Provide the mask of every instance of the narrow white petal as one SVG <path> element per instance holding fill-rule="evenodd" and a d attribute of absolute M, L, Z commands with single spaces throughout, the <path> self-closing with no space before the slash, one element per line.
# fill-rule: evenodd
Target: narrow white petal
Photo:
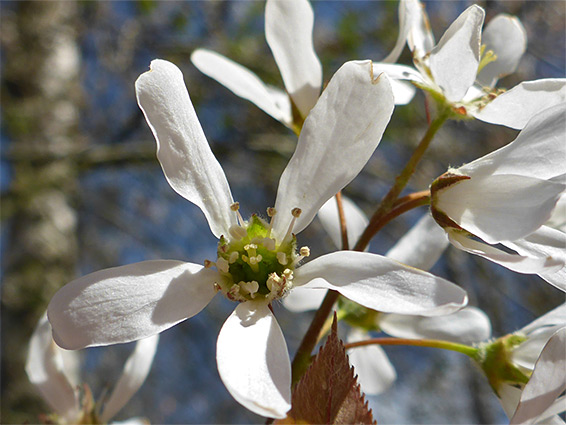
<path fill-rule="evenodd" d="M 473 115 L 478 119 L 493 124 L 502 125 L 516 129 L 520 129 L 524 128 L 531 118 L 543 110 L 562 103 L 566 102 L 566 79 L 542 79 L 532 81 L 522 82 L 510 90 L 500 95 L 485 107 Z"/>
<path fill-rule="evenodd" d="M 563 395 L 555 400 L 544 412 L 544 413 L 537 418 L 537 424 L 552 425 L 564 425 L 566 422 L 559 417 L 558 414 L 566 412 L 566 395 Z"/>
<path fill-rule="evenodd" d="M 52 331 L 46 315 L 43 315 L 36 327 L 31 337 L 25 369 L 31 383 L 35 385 L 44 399 L 55 412 L 70 421 L 75 421 L 79 412 L 79 405 L 78 392 L 75 387 L 66 377 L 62 355 L 63 350 L 56 345 L 52 338 Z"/>
<path fill-rule="evenodd" d="M 362 390 L 365 394 L 374 395 L 379 394 L 387 390 L 397 378 L 396 372 L 383 349 L 377 345 L 359 347 L 352 349 L 347 352 L 350 362 L 353 367 Z M 360 341 L 371 337 L 369 335 L 356 329 L 352 329 L 347 338 L 348 343 Z"/>
<path fill-rule="evenodd" d="M 477 77 L 480 84 L 491 87 L 495 86 L 499 78 L 515 72 L 518 64 L 527 47 L 527 36 L 526 31 L 518 18 L 504 14 L 499 14 L 491 20 L 485 28 L 482 35 L 482 43 L 486 46 L 485 51 L 493 51 L 497 57 L 495 61 L 487 64 L 480 72 Z"/>
<path fill-rule="evenodd" d="M 352 202 L 349 198 L 342 196 L 342 205 L 346 222 L 349 248 L 353 248 L 359 238 L 367 226 L 369 221 L 365 213 Z M 340 222 L 336 198 L 332 197 L 321 207 L 317 214 L 320 221 L 325 230 L 328 234 L 336 247 L 341 248 L 342 246 Z"/>
<path fill-rule="evenodd" d="M 566 322 L 564 322 L 551 325 L 549 324 L 543 327 L 540 327 L 532 331 L 527 334 L 528 339 L 513 350 L 512 355 L 512 360 L 514 364 L 531 371 L 534 369 L 536 362 L 545 346 L 551 337 L 560 329 L 566 326 Z"/>
<path fill-rule="evenodd" d="M 432 339 L 439 339 L 466 344 L 472 344 L 487 340 L 491 337 L 491 324 L 489 319 L 484 312 L 475 307 L 466 307 L 459 311 L 445 316 L 428 317 L 392 314 L 385 314 L 379 317 L 379 325 L 382 330 L 390 335 L 401 338 L 421 339 L 425 338 Z"/>
<path fill-rule="evenodd" d="M 303 117 L 307 116 L 319 97 L 322 84 L 322 67 L 314 49 L 312 36 L 314 20 L 314 14 L 310 3 L 306 0 L 267 0 L 265 14 L 265 25 L 266 39 L 281 73 L 287 91 L 290 95 Z"/>
<path fill-rule="evenodd" d="M 407 39 L 408 45 L 414 56 L 420 59 L 432 50 L 434 45 L 434 37 L 431 30 L 428 17 L 423 4 L 417 0 L 406 0 L 406 6 L 407 20 L 410 21 L 410 28 Z"/>
<path fill-rule="evenodd" d="M 564 303 L 546 313 L 532 322 L 522 328 L 521 328 L 520 332 L 525 334 L 529 334 L 539 328 L 563 324 L 566 326 L 566 303 Z"/>
<path fill-rule="evenodd" d="M 411 13 L 411 5 L 409 1 L 405 0 L 400 0 L 398 9 L 399 25 L 399 31 L 397 39 L 395 44 L 392 50 L 387 57 L 382 60 L 382 62 L 387 63 L 395 63 L 398 59 L 405 46 L 409 32 L 411 29 L 412 20 Z"/>
<path fill-rule="evenodd" d="M 298 287 L 292 290 L 282 301 L 283 305 L 289 310 L 293 312 L 300 312 L 318 309 L 323 300 L 326 295 L 327 291 L 326 289 L 317 289 Z"/>
<path fill-rule="evenodd" d="M 561 290 L 566 292 L 566 234 L 565 233 L 547 226 L 543 226 L 523 239 L 512 241 L 503 242 L 504 245 L 516 251 L 521 255 L 527 256 L 544 257 L 550 257 L 563 262 L 565 266 L 556 272 L 539 274 L 541 277 Z"/>
<path fill-rule="evenodd" d="M 413 68 L 403 65 L 380 63 L 373 63 L 373 69 L 374 75 L 378 75 L 383 72 L 387 74 L 390 79 L 395 105 L 404 105 L 409 103 L 413 98 L 416 92 L 416 87 L 410 82 L 413 81 L 423 83 L 424 80 L 420 73 Z"/>
<path fill-rule="evenodd" d="M 482 176 L 494 174 L 515 174 L 543 179 L 549 179 L 566 174 L 566 149 L 564 131 L 566 127 L 566 103 L 550 107 L 539 107 L 537 111 L 542 111 L 532 118 L 514 141 L 503 147 L 487 155 L 459 168 L 462 174 L 470 176 Z M 505 113 L 510 116 L 516 115 L 514 109 L 510 108 Z"/>
<path fill-rule="evenodd" d="M 448 232 L 448 236 L 451 244 L 457 248 L 472 254 L 480 256 L 518 273 L 533 274 L 547 272 L 551 273 L 557 271 L 562 267 L 564 263 L 547 257 L 529 257 L 508 253 L 481 242 L 469 238 L 457 232 Z"/>
<path fill-rule="evenodd" d="M 500 174 L 482 177 L 473 177 L 467 180 L 463 180 L 443 190 L 439 195 L 435 206 L 446 214 L 464 229 L 477 236 L 489 243 L 497 243 L 501 241 L 514 240 L 524 237 L 535 231 L 548 220 L 561 193 L 565 190 L 565 185 L 537 178 L 520 175 Z"/>
<path fill-rule="evenodd" d="M 429 214 L 426 214 L 414 225 L 412 229 L 401 238 L 386 254 L 386 256 L 402 263 L 424 270 L 429 270 L 439 259 L 449 244 L 448 239 L 443 229 L 439 227 Z"/>
<path fill-rule="evenodd" d="M 151 368 L 159 340 L 159 334 L 138 341 L 134 350 L 126 362 L 122 373 L 109 399 L 105 404 L 100 418 L 102 422 L 106 423 L 119 412 L 120 409 L 125 405 L 141 386 L 145 380 Z"/>
<path fill-rule="evenodd" d="M 216 271 L 194 264 L 175 261 L 155 260 L 102 270 L 79 278 L 61 288 L 52 299 L 48 307 L 48 314 L 53 330 L 53 337 L 61 347 L 72 349 L 128 342 L 152 336 L 173 326 L 179 322 L 195 315 L 205 307 L 215 294 L 214 285 L 219 276 Z"/>
<path fill-rule="evenodd" d="M 263 416 L 275 418 L 284 418 L 290 407 L 290 385 L 291 381 L 290 361 L 284 337 L 276 320 L 266 304 L 255 302 L 246 302 L 238 305 L 234 311 L 224 324 L 219 334 L 217 344 L 217 363 L 220 376 L 227 389 L 234 398 L 245 407 L 255 413 Z"/>
<path fill-rule="evenodd" d="M 391 259 L 374 254 L 349 251 L 338 251 L 315 259 L 297 269 L 295 273 L 294 283 L 298 286 L 303 285 L 310 288 L 324 288 L 336 290 L 349 299 L 373 310 L 392 313 L 432 316 L 446 314 L 459 310 L 467 304 L 467 296 L 464 290 L 445 280 L 418 269 L 406 266 Z"/>
<path fill-rule="evenodd" d="M 205 214 L 212 232 L 217 237 L 227 233 L 231 225 L 236 223 L 236 216 L 229 208 L 233 201 L 229 186 L 222 168 L 212 153 L 197 117 L 184 82 L 182 73 L 174 64 L 161 60 L 155 60 L 151 62 L 150 70 L 139 77 L 135 83 L 138 102 L 153 133 L 157 143 L 157 155 L 166 178 L 173 189 L 182 196 L 199 207 Z"/>
<path fill-rule="evenodd" d="M 547 221 L 546 225 L 555 229 L 559 230 L 564 233 L 566 233 L 566 191 L 560 197 L 552 214 L 550 219 Z"/>
<path fill-rule="evenodd" d="M 390 83 L 386 75 L 382 74 L 374 80 L 371 61 L 346 62 L 336 73 L 304 123 L 295 152 L 281 177 L 277 194 L 274 232 L 277 238 L 281 238 L 286 233 L 292 218 L 291 212 L 292 208 L 300 208 L 302 212 L 295 225 L 294 232 L 298 233 L 310 223 L 322 205 L 352 180 L 362 169 L 378 145 L 393 112 L 394 102 Z"/>
<path fill-rule="evenodd" d="M 562 328 L 551 337 L 542 352 L 535 366 L 533 373 L 530 378 L 521 395 L 520 402 L 510 422 L 512 424 L 526 424 L 531 423 L 547 409 L 566 389 L 566 328 Z"/>
<path fill-rule="evenodd" d="M 260 80 L 258 76 L 246 68 L 227 58 L 215 52 L 205 49 L 196 49 L 191 56 L 191 61 L 201 72 L 214 79 L 232 91 L 234 94 L 250 101 L 271 116 L 288 126 L 292 123 L 291 106 L 287 94 L 280 90 L 274 93 L 274 88 L 267 86 Z M 281 103 L 280 94 L 286 99 L 286 102 Z"/>
<path fill-rule="evenodd" d="M 479 63 L 479 58 L 481 38 L 481 30 L 485 14 L 484 10 L 477 5 L 473 5 L 464 11 L 451 25 L 444 34 L 437 45 L 433 49 L 430 55 L 430 69 L 435 82 L 443 90 L 446 97 L 449 101 L 458 101 L 462 99 L 475 80 Z"/>

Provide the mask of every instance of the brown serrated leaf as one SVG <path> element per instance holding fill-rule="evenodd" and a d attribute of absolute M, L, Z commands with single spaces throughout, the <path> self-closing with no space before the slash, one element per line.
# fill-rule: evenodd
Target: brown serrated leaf
<path fill-rule="evenodd" d="M 274 422 L 277 424 L 376 424 L 371 411 L 361 392 L 353 367 L 351 367 L 342 342 L 337 335 L 337 323 L 335 315 L 332 330 L 326 342 L 317 355 L 308 370 L 295 387 L 292 397 L 292 406 L 287 418 Z"/>

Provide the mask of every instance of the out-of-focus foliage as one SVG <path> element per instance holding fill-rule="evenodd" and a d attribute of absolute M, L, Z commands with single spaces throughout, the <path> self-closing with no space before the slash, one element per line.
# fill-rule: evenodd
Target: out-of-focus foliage
<path fill-rule="evenodd" d="M 173 192 L 167 184 L 155 158 L 154 140 L 135 101 L 133 83 L 155 57 L 170 60 L 181 68 L 204 131 L 226 174 L 244 215 L 260 211 L 274 199 L 279 176 L 294 148 L 295 136 L 264 113 L 198 72 L 188 59 L 196 47 L 209 47 L 252 69 L 266 82 L 282 87 L 281 78 L 263 35 L 263 2 L 163 2 L 146 0 L 126 2 L 1 2 L 2 132 L 0 186 L 2 193 L 2 423 L 33 423 L 47 409 L 24 375 L 24 361 L 31 333 L 54 291 L 75 277 L 99 269 L 158 257 L 199 262 L 213 257 L 216 249 L 200 211 Z M 234 306 L 218 296 L 203 313 L 163 334 L 154 367 L 146 383 L 116 419 L 145 415 L 153 423 L 230 423 L 263 421 L 235 403 L 221 383 L 216 370 L 215 343 L 219 328 Z M 370 400 L 378 423 L 496 423 L 505 419 L 483 376 L 458 354 L 415 348 L 393 347 L 386 349 L 400 377 L 390 392 Z M 469 294 L 472 303 L 488 313 L 497 336 L 515 330 L 562 301 L 561 294 L 535 276 L 522 276 L 450 248 L 433 272 L 461 285 Z M 393 45 L 397 34 L 397 2 L 320 2 L 313 2 L 315 17 L 314 39 L 326 82 L 344 61 L 352 59 L 382 59 Z M 519 16 L 527 30 L 530 45 L 517 73 L 499 82 L 509 88 L 521 80 L 565 76 L 565 4 L 560 1 L 481 1 L 489 19 L 502 11 Z M 344 192 L 370 214 L 427 127 L 421 94 L 410 105 L 397 108 L 382 143 L 363 172 Z M 450 165 L 466 163 L 514 139 L 514 131 L 477 122 L 452 123 L 441 130 L 407 190 L 423 190 Z M 98 397 L 107 387 L 132 347 L 119 346 L 86 350 L 86 380 Z M 371 251 L 383 254 L 424 212 L 416 210 L 391 223 L 372 243 Z M 437 38 L 470 2 L 428 2 L 427 9 Z M 309 315 L 290 314 L 277 304 L 275 310 L 292 354 L 308 324 Z M 316 221 L 300 235 L 316 256 L 334 248 Z M 400 62 L 410 63 L 406 49 Z"/>

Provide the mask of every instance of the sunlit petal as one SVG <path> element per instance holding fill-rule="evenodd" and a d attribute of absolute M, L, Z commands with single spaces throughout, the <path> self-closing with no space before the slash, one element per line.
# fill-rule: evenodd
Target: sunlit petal
<path fill-rule="evenodd" d="M 215 52 L 205 49 L 197 49 L 192 53 L 191 58 L 192 63 L 202 72 L 225 86 L 238 96 L 250 101 L 271 116 L 289 126 L 292 121 L 291 108 L 287 94 L 279 90 L 279 94 L 288 100 L 282 103 L 279 95 L 273 96 L 273 92 L 274 88 L 266 86 L 259 78 L 258 76 L 246 68 L 227 58 Z"/>
<path fill-rule="evenodd" d="M 539 80 L 522 82 L 510 90 L 500 95 L 481 110 L 473 113 L 476 118 L 483 121 L 494 124 L 502 125 L 516 129 L 522 129 L 529 121 L 533 116 L 546 109 L 559 104 L 566 102 L 566 79 L 543 79 Z"/>
<path fill-rule="evenodd" d="M 229 208 L 233 201 L 229 186 L 222 168 L 214 156 L 207 141 L 193 107 L 180 70 L 172 63 L 161 60 L 155 60 L 151 62 L 150 70 L 139 77 L 135 84 L 138 103 L 144 114 L 157 142 L 157 155 L 166 178 L 173 189 L 182 196 L 199 207 L 205 214 L 212 232 L 217 237 L 227 233 L 231 225 L 236 223 L 236 216 Z"/>
<path fill-rule="evenodd" d="M 48 308 L 48 314 L 53 330 L 53 336 L 57 344 L 65 348 L 72 349 L 128 342 L 152 336 L 198 313 L 205 307 L 215 294 L 214 285 L 219 276 L 216 271 L 194 264 L 175 261 L 157 260 L 132 264 L 98 271 L 75 280 L 61 288 L 52 299 Z"/>
<path fill-rule="evenodd" d="M 239 304 L 224 324 L 219 334 L 217 344 L 217 361 L 218 369 L 221 379 L 232 396 L 245 407 L 253 412 L 263 416 L 275 418 L 284 418 L 290 407 L 290 386 L 291 380 L 290 361 L 284 337 L 276 320 L 266 304 L 255 302 L 246 302 Z"/>
<path fill-rule="evenodd" d="M 458 101 L 462 99 L 475 80 L 480 57 L 481 30 L 485 14 L 484 10 L 477 5 L 473 5 L 467 9 L 451 24 L 438 43 L 432 50 L 430 56 L 430 70 L 437 85 L 443 90 L 446 97 L 449 101 Z"/>
<path fill-rule="evenodd" d="M 421 270 L 406 266 L 391 259 L 374 254 L 349 251 L 340 251 L 319 257 L 302 266 L 296 270 L 294 282 L 298 286 L 303 285 L 307 288 L 324 288 L 336 290 L 346 297 L 368 308 L 383 312 L 432 316 L 446 314 L 459 310 L 467 304 L 467 296 L 464 290 L 443 279 Z"/>
<path fill-rule="evenodd" d="M 325 289 L 318 289 L 298 287 L 292 290 L 282 301 L 283 305 L 289 310 L 293 312 L 300 312 L 318 309 L 328 291 Z"/>
<path fill-rule="evenodd" d="M 294 232 L 298 233 L 310 223 L 322 205 L 352 180 L 362 169 L 378 145 L 393 112 L 394 102 L 389 80 L 384 73 L 374 79 L 370 60 L 346 63 L 337 71 L 304 123 L 295 153 L 281 176 L 275 207 L 277 211 L 274 224 L 274 232 L 277 238 L 282 238 L 286 233 L 292 218 L 291 209 L 300 208 L 302 212 L 295 225 Z"/>
<path fill-rule="evenodd" d="M 306 117 L 318 99 L 322 85 L 322 67 L 314 49 L 312 36 L 314 19 L 314 15 L 310 3 L 306 0 L 267 0 L 265 14 L 265 25 L 266 39 L 277 63 L 287 90 L 303 117 Z"/>
<path fill-rule="evenodd" d="M 366 227 L 369 221 L 365 213 L 352 202 L 349 198 L 342 196 L 342 205 L 346 222 L 349 248 L 353 248 Z M 320 221 L 326 231 L 337 248 L 342 248 L 341 228 L 336 198 L 332 197 L 320 209 L 317 214 Z"/>

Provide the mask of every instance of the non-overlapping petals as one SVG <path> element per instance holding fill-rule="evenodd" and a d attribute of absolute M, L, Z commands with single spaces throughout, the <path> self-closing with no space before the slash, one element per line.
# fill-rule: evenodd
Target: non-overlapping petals
<path fill-rule="evenodd" d="M 233 201 L 230 189 L 223 170 L 211 150 L 196 114 L 185 85 L 181 71 L 172 63 L 162 60 L 155 60 L 151 62 L 150 70 L 139 77 L 135 84 L 138 103 L 144 114 L 157 142 L 157 155 L 166 178 L 173 189 L 182 196 L 199 207 L 205 214 L 212 232 L 217 237 L 227 233 L 231 225 L 236 224 L 236 215 L 229 209 Z"/>
<path fill-rule="evenodd" d="M 493 87 L 501 77 L 511 74 L 515 71 L 519 62 L 527 47 L 527 36 L 526 31 L 518 18 L 504 14 L 499 14 L 488 22 L 482 34 L 482 45 L 484 43 L 486 52 L 491 50 L 496 56 L 496 60 L 487 64 L 479 73 L 477 77 L 479 83 L 485 86 Z"/>
<path fill-rule="evenodd" d="M 285 125 L 290 126 L 292 122 L 291 106 L 288 95 L 283 91 L 267 85 L 260 80 L 258 76 L 246 68 L 227 58 L 215 52 L 205 49 L 197 49 L 192 53 L 191 58 L 192 63 L 203 73 L 219 82 L 232 91 L 234 94 L 250 101 L 272 117 L 284 123 Z"/>
<path fill-rule="evenodd" d="M 40 320 L 31 337 L 25 369 L 31 383 L 35 385 L 44 399 L 56 413 L 70 423 L 77 421 L 80 413 L 78 393 L 75 389 L 75 385 L 68 379 L 63 358 L 63 350 L 53 342 L 51 326 L 45 314 Z M 76 356 L 76 352 L 69 352 Z"/>
<path fill-rule="evenodd" d="M 300 208 L 302 213 L 295 223 L 294 232 L 298 233 L 310 223 L 322 205 L 352 180 L 362 169 L 378 145 L 388 123 L 394 108 L 394 101 L 390 83 L 386 75 L 382 74 L 374 78 L 371 61 L 359 61 L 345 63 L 333 77 L 305 121 L 295 152 L 281 176 L 275 207 L 278 213 L 274 218 L 274 234 L 279 241 L 286 233 L 292 218 L 290 211 L 295 208 Z"/>
<path fill-rule="evenodd" d="M 519 130 L 525 127 L 531 118 L 540 112 L 555 105 L 566 103 L 566 79 L 541 79 L 538 80 L 522 82 L 508 91 L 500 95 L 478 111 L 472 112 L 473 116 L 482 121 L 494 124 L 502 125 Z"/>
<path fill-rule="evenodd" d="M 566 326 L 559 330 L 549 339 L 536 363 L 532 374 L 521 395 L 519 403 L 510 423 L 514 425 L 535 423 L 553 404 L 566 389 Z M 563 406 L 564 408 L 564 399 L 562 401 Z"/>
<path fill-rule="evenodd" d="M 464 290 L 445 280 L 418 269 L 406 266 L 391 259 L 374 254 L 349 251 L 340 251 L 324 255 L 305 264 L 296 270 L 294 282 L 296 286 L 304 285 L 305 288 L 323 288 L 336 290 L 349 299 L 365 307 L 382 312 L 431 316 L 446 314 L 457 311 L 467 304 L 467 296 Z"/>
<path fill-rule="evenodd" d="M 214 284 L 218 277 L 217 272 L 195 264 L 166 260 L 154 260 L 98 271 L 74 280 L 57 292 L 50 302 L 48 309 L 49 320 L 53 327 L 53 338 L 62 348 L 75 349 L 133 341 L 154 335 L 200 312 L 215 295 Z"/>
<path fill-rule="evenodd" d="M 103 409 L 100 417 L 101 421 L 105 423 L 115 416 L 137 391 L 141 386 L 145 380 L 151 368 L 159 340 L 159 334 L 138 341 L 134 350 L 126 362 L 122 373 Z"/>
<path fill-rule="evenodd" d="M 451 24 L 438 43 L 431 51 L 429 61 L 431 73 L 436 84 L 443 90 L 444 94 L 449 101 L 458 101 L 462 99 L 470 87 L 474 84 L 480 59 L 481 30 L 485 14 L 484 10 L 475 4 L 467 9 Z"/>
<path fill-rule="evenodd" d="M 439 339 L 466 344 L 471 344 L 480 342 L 486 340 L 491 337 L 491 324 L 489 318 L 479 308 L 469 306 L 449 315 L 432 317 L 392 314 L 385 314 L 380 317 L 379 324 L 381 330 L 393 336 L 401 338 L 422 339 Z"/>
<path fill-rule="evenodd" d="M 314 49 L 312 34 L 314 21 L 314 14 L 310 3 L 306 0 L 267 0 L 265 14 L 265 31 L 266 39 L 281 73 L 287 91 L 303 117 L 306 117 L 317 101 L 322 85 L 322 67 Z"/>
<path fill-rule="evenodd" d="M 221 379 L 232 396 L 240 403 L 253 412 L 263 416 L 275 418 L 284 418 L 290 407 L 290 388 L 291 378 L 290 363 L 286 343 L 278 323 L 266 304 L 259 302 L 245 302 L 239 304 L 224 324 L 219 334 L 217 344 L 217 361 L 218 369 Z"/>

